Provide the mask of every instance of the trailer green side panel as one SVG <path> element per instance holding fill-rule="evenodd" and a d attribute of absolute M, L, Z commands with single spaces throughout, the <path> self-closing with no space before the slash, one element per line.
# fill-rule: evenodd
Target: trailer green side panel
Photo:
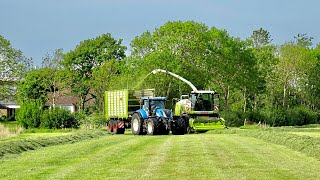
<path fill-rule="evenodd" d="M 112 118 L 114 118 L 123 119 L 128 118 L 128 90 L 124 90 L 106 91 L 105 94 L 105 109 L 106 119 L 108 120 Z"/>

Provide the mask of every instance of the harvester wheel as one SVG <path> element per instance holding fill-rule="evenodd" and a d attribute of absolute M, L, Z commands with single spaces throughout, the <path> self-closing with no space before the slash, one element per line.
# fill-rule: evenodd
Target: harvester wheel
<path fill-rule="evenodd" d="M 108 122 L 108 132 L 111 133 L 113 132 L 113 121 L 111 120 L 109 121 Z"/>
<path fill-rule="evenodd" d="M 174 123 L 174 126 L 172 130 L 172 134 L 175 135 L 184 135 L 186 132 L 186 122 L 184 118 L 183 117 L 179 117 Z"/>
<path fill-rule="evenodd" d="M 145 134 L 143 130 L 143 120 L 138 113 L 134 113 L 131 120 L 131 129 L 133 134 L 136 135 L 141 135 Z"/>

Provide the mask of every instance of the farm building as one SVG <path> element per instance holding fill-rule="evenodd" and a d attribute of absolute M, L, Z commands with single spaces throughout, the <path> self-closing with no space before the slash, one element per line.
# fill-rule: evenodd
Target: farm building
<path fill-rule="evenodd" d="M 16 109 L 21 107 L 15 102 L 13 101 L 0 101 L 0 116 L 3 116 L 9 118 L 13 118 L 15 115 Z"/>

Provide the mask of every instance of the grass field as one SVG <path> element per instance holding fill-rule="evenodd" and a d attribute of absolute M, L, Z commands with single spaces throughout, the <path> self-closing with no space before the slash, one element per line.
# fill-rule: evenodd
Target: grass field
<path fill-rule="evenodd" d="M 292 150 L 284 146 L 274 144 L 256 138 L 234 134 L 217 134 L 207 133 L 205 134 L 194 134 L 179 136 L 144 136 L 122 135 L 106 135 L 92 140 L 88 140 L 72 144 L 58 145 L 25 152 L 17 155 L 10 155 L 0 159 L 0 176 L 4 179 L 320 179 L 320 160 L 300 152 Z"/>
<path fill-rule="evenodd" d="M 319 128 L 319 132 L 288 132 L 290 133 L 298 135 L 310 136 L 311 137 L 316 137 L 320 138 L 320 130 Z"/>

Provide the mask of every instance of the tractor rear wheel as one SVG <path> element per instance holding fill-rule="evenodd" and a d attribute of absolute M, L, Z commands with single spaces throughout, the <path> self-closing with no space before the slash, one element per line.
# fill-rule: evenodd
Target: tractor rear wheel
<path fill-rule="evenodd" d="M 145 134 L 143 130 L 143 120 L 138 113 L 134 113 L 131 120 L 131 129 L 133 134 L 136 135 L 141 135 Z"/>
<path fill-rule="evenodd" d="M 160 130 L 160 124 L 161 122 L 155 119 L 148 119 L 147 122 L 147 134 L 150 135 L 155 135 L 159 134 Z"/>

